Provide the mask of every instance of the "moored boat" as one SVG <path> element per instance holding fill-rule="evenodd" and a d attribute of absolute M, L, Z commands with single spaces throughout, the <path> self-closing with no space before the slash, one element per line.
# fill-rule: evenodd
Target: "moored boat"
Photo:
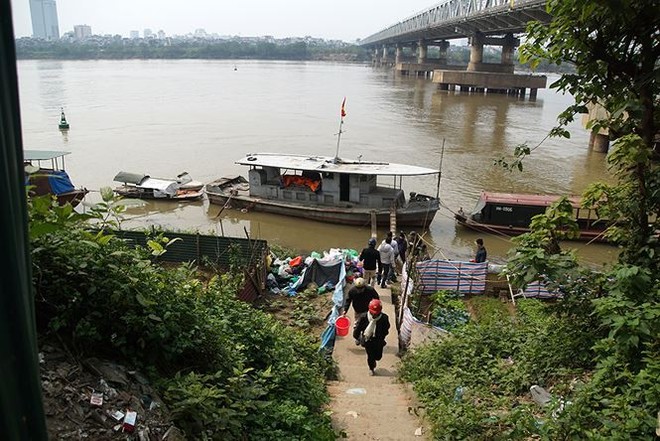
<path fill-rule="evenodd" d="M 26 185 L 30 185 L 29 194 L 39 196 L 50 194 L 54 195 L 61 206 L 69 202 L 74 207 L 80 203 L 88 192 L 86 188 L 75 188 L 72 183 L 70 178 L 65 170 L 65 164 L 64 157 L 71 153 L 63 151 L 24 150 L 24 163 L 26 174 Z M 50 167 L 46 166 L 42 166 L 42 161 L 50 161 Z"/>
<path fill-rule="evenodd" d="M 148 175 L 121 171 L 114 177 L 114 181 L 123 183 L 123 185 L 114 189 L 115 193 L 128 198 L 149 199 L 192 200 L 199 199 L 203 194 L 203 183 L 194 180 L 185 172 L 178 175 L 175 179 L 159 178 L 153 178 Z"/>
<path fill-rule="evenodd" d="M 395 215 L 397 224 L 401 226 L 425 228 L 431 223 L 439 207 L 438 198 L 414 193 L 407 200 L 401 186 L 401 177 L 438 174 L 438 170 L 408 165 L 383 162 L 374 162 L 326 157 L 272 153 L 256 153 L 235 162 L 249 167 L 248 180 L 241 176 L 224 177 L 205 185 L 205 191 L 211 203 L 320 221 L 353 225 L 369 225 L 374 219 L 379 226 L 390 226 L 391 216 Z M 389 176 L 393 178 L 393 186 L 385 186 L 378 182 L 378 176 Z"/>
<path fill-rule="evenodd" d="M 482 232 L 499 233 L 514 236 L 529 232 L 529 228 L 532 217 L 545 212 L 548 207 L 562 196 L 556 195 L 543 195 L 482 192 L 477 204 L 470 214 L 464 213 L 461 208 L 455 216 L 456 221 L 461 225 Z M 599 217 L 596 209 L 582 208 L 580 204 L 580 198 L 572 196 L 569 200 L 573 208 L 573 213 L 580 231 L 580 240 L 591 240 L 606 241 L 602 234 L 609 225 L 608 221 Z"/>

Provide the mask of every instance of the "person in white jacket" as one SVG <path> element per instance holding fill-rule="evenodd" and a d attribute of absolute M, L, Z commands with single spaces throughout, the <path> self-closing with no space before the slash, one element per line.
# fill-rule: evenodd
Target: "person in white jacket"
<path fill-rule="evenodd" d="M 386 288 L 386 284 L 389 280 L 391 268 L 395 261 L 394 251 L 391 245 L 392 239 L 388 236 L 383 244 L 382 242 L 378 249 L 380 256 L 381 265 L 379 269 L 378 277 L 377 278 L 380 284 L 381 288 Z"/>
<path fill-rule="evenodd" d="M 389 230 L 387 233 L 386 239 L 382 241 L 381 246 L 386 243 L 387 238 L 391 239 L 390 244 L 393 250 L 394 255 L 393 260 L 390 267 L 389 277 L 387 282 L 397 282 L 396 275 L 397 277 L 396 266 L 396 262 L 399 255 L 399 248 L 397 240 L 393 237 L 393 233 Z"/>

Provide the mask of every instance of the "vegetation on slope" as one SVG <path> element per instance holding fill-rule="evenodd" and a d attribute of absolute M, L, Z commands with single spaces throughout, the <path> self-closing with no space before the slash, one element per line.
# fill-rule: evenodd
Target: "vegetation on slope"
<path fill-rule="evenodd" d="M 68 207 L 56 207 L 48 199 L 36 198 L 30 202 L 31 249 L 36 297 L 36 313 L 41 333 L 58 335 L 79 353 L 121 360 L 144 370 L 159 387 L 178 424 L 191 439 L 247 440 L 284 439 L 326 440 L 336 438 L 323 408 L 328 399 L 323 376 L 328 364 L 318 353 L 317 346 L 308 337 L 281 324 L 269 315 L 235 299 L 236 290 L 242 281 L 240 275 L 230 274 L 214 277 L 207 284 L 197 279 L 195 268 L 189 266 L 167 269 L 154 264 L 149 250 L 131 248 L 121 241 L 104 233 L 90 233 L 84 229 L 87 216 L 77 214 Z M 107 206 L 91 215 L 96 218 L 107 217 Z"/>
<path fill-rule="evenodd" d="M 541 306 L 534 301 L 522 302 L 514 318 L 499 318 L 497 327 L 478 322 L 458 330 L 448 339 L 422 349 L 404 360 L 403 377 L 413 382 L 430 414 L 438 439 L 526 439 L 532 436 L 548 439 L 653 439 L 656 434 L 660 404 L 660 249 L 660 148 L 657 138 L 659 120 L 657 60 L 660 54 L 656 17 L 660 14 L 660 5 L 650 1 L 626 1 L 605 3 L 593 0 L 551 0 L 547 6 L 554 19 L 548 27 L 534 22 L 528 29 L 528 39 L 522 50 L 525 61 L 574 62 L 576 72 L 564 75 L 552 86 L 575 96 L 575 104 L 561 114 L 553 135 L 570 136 L 564 127 L 590 105 L 603 106 L 608 115 L 591 123 L 593 129 L 607 128 L 613 144 L 607 159 L 610 169 L 619 181 L 613 185 L 594 183 L 585 194 L 585 204 L 614 222 L 605 234 L 622 249 L 618 263 L 601 274 L 580 267 L 573 253 L 562 251 L 558 241 L 575 233 L 570 204 L 564 199 L 533 220 L 531 233 L 516 238 L 507 270 L 518 287 L 538 279 L 564 295 L 556 305 Z M 551 389 L 555 399 L 548 407 L 530 406 L 528 390 L 534 383 Z M 534 150 L 524 146 L 518 148 L 511 169 L 522 169 L 522 160 Z M 455 392 L 459 386 L 467 387 L 462 396 Z"/>

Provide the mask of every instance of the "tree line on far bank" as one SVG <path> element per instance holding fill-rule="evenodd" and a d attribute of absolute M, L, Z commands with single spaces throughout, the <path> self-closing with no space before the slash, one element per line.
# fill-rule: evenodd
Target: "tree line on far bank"
<path fill-rule="evenodd" d="M 192 39 L 129 39 L 116 37 L 94 37 L 83 40 L 62 39 L 50 41 L 32 38 L 21 38 L 16 40 L 17 59 L 49 59 L 72 60 L 105 59 L 250 59 L 273 60 L 299 60 L 303 61 L 322 60 L 357 62 L 371 62 L 373 50 L 358 45 L 334 41 L 306 41 L 292 40 L 288 42 L 261 40 L 242 40 L 238 39 L 224 40 Z M 470 57 L 470 46 L 457 46 L 451 45 L 447 55 L 448 63 L 454 65 L 467 65 Z M 569 72 L 574 69 L 571 64 L 553 65 L 543 61 L 535 70 L 541 72 Z M 484 62 L 495 63 L 500 61 L 501 52 L 500 48 L 493 48 L 484 52 Z M 430 47 L 428 53 L 430 59 L 438 58 L 438 48 Z M 407 48 L 404 52 L 407 60 L 416 56 Z M 528 69 L 519 62 L 516 54 L 515 61 L 516 69 Z"/>

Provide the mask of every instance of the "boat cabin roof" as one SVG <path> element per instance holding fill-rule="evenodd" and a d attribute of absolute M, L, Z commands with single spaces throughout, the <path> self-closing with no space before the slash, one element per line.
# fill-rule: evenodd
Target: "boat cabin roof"
<path fill-rule="evenodd" d="M 382 162 L 375 162 L 318 156 L 266 153 L 255 153 L 238 160 L 235 164 L 298 170 L 345 174 L 405 176 L 436 174 L 438 170 L 410 165 Z"/>
<path fill-rule="evenodd" d="M 481 201 L 485 203 L 496 203 L 516 205 L 543 206 L 549 206 L 558 200 L 562 196 L 558 195 L 523 194 L 484 192 L 481 195 Z M 574 208 L 580 208 L 580 198 L 576 196 L 569 196 L 568 198 Z"/>
<path fill-rule="evenodd" d="M 50 160 L 65 156 L 72 152 L 60 151 L 38 150 L 24 150 L 23 155 L 25 161 L 35 161 Z"/>
<path fill-rule="evenodd" d="M 146 174 L 127 172 L 121 171 L 112 179 L 117 182 L 128 183 L 138 185 L 142 183 L 146 179 L 150 177 Z"/>

